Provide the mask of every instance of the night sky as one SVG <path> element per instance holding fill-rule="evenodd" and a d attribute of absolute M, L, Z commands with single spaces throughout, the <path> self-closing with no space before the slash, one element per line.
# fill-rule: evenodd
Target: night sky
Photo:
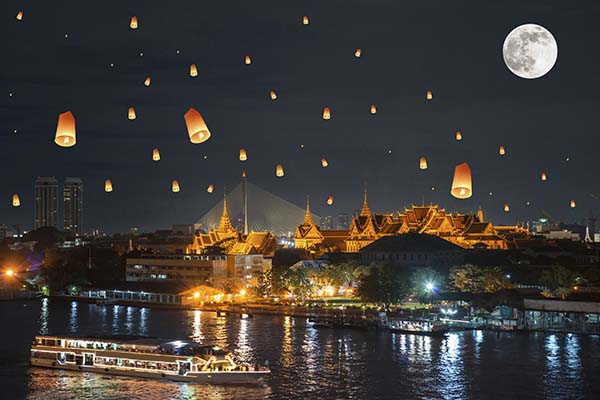
<path fill-rule="evenodd" d="M 600 212 L 600 202 L 590 195 L 599 194 L 600 60 L 598 53 L 600 5 L 593 1 L 468 1 L 401 2 L 396 0 L 242 1 L 25 1 L 3 0 L 0 5 L 1 32 L 0 53 L 0 140 L 1 156 L 0 223 L 34 225 L 33 187 L 36 176 L 81 177 L 84 182 L 84 232 L 96 227 L 106 231 L 124 231 L 134 226 L 147 230 L 196 221 L 220 199 L 224 188 L 233 189 L 245 169 L 251 182 L 301 206 L 309 193 L 313 211 L 322 216 L 354 211 L 361 208 L 363 185 L 367 182 L 371 209 L 380 212 L 399 211 L 412 204 L 435 202 L 449 211 L 471 212 L 481 205 L 490 221 L 508 224 L 548 216 L 569 223 Z M 559 44 L 558 62 L 546 76 L 533 80 L 519 78 L 506 69 L 501 53 L 506 34 L 522 23 L 538 23 L 551 31 Z M 474 195 L 468 200 L 457 200 L 449 194 L 454 165 L 467 161 L 473 172 Z M 58 114 L 70 110 L 77 119 L 77 146 L 63 149 L 53 144 Z M 208 143 L 190 144 L 183 115 L 191 106 L 201 112 L 213 134 Z M 330 106 L 333 118 L 326 122 L 320 117 L 324 106 Z M 115 190 L 108 194 L 103 191 L 104 179 L 111 178 Z M 13 192 L 21 194 L 21 208 L 10 206 Z M 427 156 L 429 168 L 421 172 L 418 162 L 421 155 Z M 275 177 L 275 165 L 283 163 L 286 177 Z M 182 191 L 171 193 L 171 179 L 179 179 Z M 237 160 L 241 146 L 248 150 L 248 162 Z M 127 107 L 135 106 L 137 120 L 127 120 Z M 138 16 L 139 29 L 131 31 L 129 24 L 131 16 Z M 161 162 L 152 162 L 152 148 L 160 148 Z M 188 65 L 197 64 L 199 76 L 191 79 Z M 505 145 L 508 155 L 499 157 L 498 146 Z M 330 194 L 335 196 L 334 207 L 324 203 Z M 433 90 L 434 100 L 425 101 L 426 90 Z M 455 130 L 462 130 L 463 141 L 454 140 Z M 142 85 L 147 75 L 153 77 L 150 88 Z M 271 88 L 279 95 L 275 102 L 268 97 Z M 540 172 L 548 172 L 548 182 L 540 182 Z M 377 104 L 377 115 L 369 114 L 371 103 Z M 319 166 L 323 156 L 329 160 L 329 168 Z M 510 214 L 501 211 L 505 202 L 511 204 Z M 20 9 L 25 13 L 22 22 L 14 18 Z M 216 186 L 212 195 L 205 191 L 210 182 Z M 302 15 L 310 17 L 310 25 L 302 26 Z M 245 54 L 252 57 L 252 65 L 244 65 Z M 362 48 L 362 58 L 354 58 L 355 49 Z M 573 198 L 578 207 L 568 207 Z"/>

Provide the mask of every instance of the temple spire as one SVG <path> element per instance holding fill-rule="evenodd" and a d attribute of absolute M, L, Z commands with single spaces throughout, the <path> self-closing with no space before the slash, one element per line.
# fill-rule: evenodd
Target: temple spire
<path fill-rule="evenodd" d="M 233 227 L 231 223 L 229 215 L 228 216 L 227 203 L 226 195 L 224 192 L 223 211 L 218 229 L 219 232 L 224 233 L 229 232 L 233 230 Z"/>
<path fill-rule="evenodd" d="M 360 216 L 371 216 L 371 212 L 368 205 L 367 196 L 367 191 L 366 186 L 365 184 L 364 196 L 363 205 L 362 209 L 360 213 Z"/>
<path fill-rule="evenodd" d="M 303 224 L 306 225 L 311 225 L 313 224 L 312 217 L 310 211 L 310 206 L 309 197 L 307 194 L 306 212 Z"/>

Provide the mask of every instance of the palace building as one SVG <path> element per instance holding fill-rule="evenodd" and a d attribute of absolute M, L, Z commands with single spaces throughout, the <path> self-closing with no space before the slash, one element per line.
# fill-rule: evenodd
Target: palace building
<path fill-rule="evenodd" d="M 523 227 L 515 226 L 495 226 L 490 222 L 485 221 L 481 208 L 474 214 L 448 213 L 437 205 L 427 205 L 417 206 L 413 205 L 402 212 L 385 214 L 375 214 L 369 208 L 367 194 L 365 190 L 362 209 L 359 214 L 355 215 L 352 220 L 348 231 L 332 231 L 322 230 L 314 224 L 310 216 L 309 204 L 307 202 L 307 213 L 303 223 L 297 227 L 295 234 L 295 247 L 306 249 L 318 249 L 322 251 L 357 252 L 374 242 L 382 237 L 410 233 L 425 234 L 437 236 L 463 248 L 504 249 L 510 248 L 514 240 L 529 237 L 529 231 Z"/>

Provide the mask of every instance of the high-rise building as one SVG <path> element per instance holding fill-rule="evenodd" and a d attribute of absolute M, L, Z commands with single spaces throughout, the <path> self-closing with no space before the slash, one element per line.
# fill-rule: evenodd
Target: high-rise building
<path fill-rule="evenodd" d="M 35 182 L 35 215 L 34 228 L 37 229 L 41 227 L 57 227 L 57 218 L 58 202 L 57 198 L 58 192 L 58 182 L 55 177 L 38 177 Z"/>
<path fill-rule="evenodd" d="M 344 213 L 342 213 L 338 215 L 337 220 L 337 225 L 336 229 L 341 230 L 348 230 L 350 226 L 351 218 L 348 214 Z"/>
<path fill-rule="evenodd" d="M 325 216 L 320 218 L 320 228 L 323 230 L 333 230 L 334 228 L 334 220 L 333 216 Z"/>
<path fill-rule="evenodd" d="M 77 235 L 80 235 L 82 230 L 82 219 L 83 197 L 83 183 L 80 178 L 68 177 L 64 180 L 63 191 L 64 231 Z"/>

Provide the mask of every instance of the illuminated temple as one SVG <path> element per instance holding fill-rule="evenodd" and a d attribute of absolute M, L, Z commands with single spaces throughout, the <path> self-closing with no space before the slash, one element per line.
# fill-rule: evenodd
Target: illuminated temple
<path fill-rule="evenodd" d="M 297 227 L 294 239 L 296 248 L 309 249 L 319 249 L 323 251 L 357 252 L 377 240 L 385 236 L 409 233 L 419 233 L 437 236 L 464 248 L 503 249 L 510 248 L 514 239 L 529 237 L 529 233 L 527 229 L 517 226 L 495 226 L 490 222 L 485 221 L 481 208 L 474 214 L 448 213 L 437 205 L 427 205 L 417 206 L 413 205 L 402 212 L 386 214 L 376 214 L 371 211 L 368 204 L 367 195 L 365 190 L 362 209 L 359 214 L 354 216 L 348 231 L 334 231 L 322 230 L 311 220 L 308 201 L 306 215 L 302 224 Z"/>

